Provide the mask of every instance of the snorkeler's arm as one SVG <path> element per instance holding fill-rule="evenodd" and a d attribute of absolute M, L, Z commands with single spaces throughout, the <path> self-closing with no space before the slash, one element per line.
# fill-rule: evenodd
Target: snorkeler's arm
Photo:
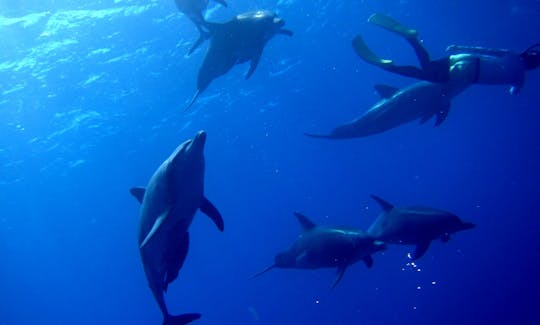
<path fill-rule="evenodd" d="M 509 92 L 511 95 L 515 95 L 519 94 L 519 93 L 521 89 L 521 87 L 517 86 L 514 85 L 509 88 Z"/>
<path fill-rule="evenodd" d="M 523 87 L 524 81 L 517 83 L 513 85 L 509 88 L 509 92 L 511 95 L 515 95 L 519 94 L 521 90 Z"/>
<path fill-rule="evenodd" d="M 446 48 L 446 52 L 448 52 L 451 54 L 470 54 L 487 55 L 501 57 L 507 55 L 512 52 L 507 49 L 498 49 L 481 47 L 469 46 L 451 45 Z"/>

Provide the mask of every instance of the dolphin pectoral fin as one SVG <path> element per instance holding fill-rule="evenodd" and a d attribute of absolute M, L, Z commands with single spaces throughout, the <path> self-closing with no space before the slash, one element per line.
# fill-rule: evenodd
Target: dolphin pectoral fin
<path fill-rule="evenodd" d="M 182 325 L 187 324 L 191 322 L 200 318 L 202 314 L 196 313 L 189 313 L 187 314 L 183 314 L 174 316 L 170 315 L 166 316 L 163 322 L 163 325 Z"/>
<path fill-rule="evenodd" d="M 366 44 L 361 36 L 357 35 L 352 42 L 353 49 L 356 54 L 362 59 L 366 61 L 371 64 L 379 66 L 392 65 L 392 60 L 383 59 L 379 57 L 374 53 L 369 48 Z"/>
<path fill-rule="evenodd" d="M 220 231 L 224 231 L 224 222 L 220 213 L 214 205 L 205 197 L 203 197 L 201 203 L 200 210 L 209 217 L 214 223 Z"/>
<path fill-rule="evenodd" d="M 434 126 L 435 127 L 437 127 L 441 125 L 445 120 L 448 115 L 449 111 L 448 109 L 442 109 L 436 113 L 436 120 Z"/>
<path fill-rule="evenodd" d="M 280 29 L 276 32 L 279 34 L 284 35 L 291 37 L 294 35 L 294 32 L 290 30 L 286 29 Z"/>
<path fill-rule="evenodd" d="M 423 256 L 429 247 L 430 243 L 429 239 L 428 241 L 424 241 L 417 244 L 414 252 L 411 258 L 412 260 L 416 260 Z"/>
<path fill-rule="evenodd" d="M 427 114 L 429 115 L 426 115 L 420 119 L 419 124 L 423 124 L 427 122 L 433 115 L 431 114 Z"/>
<path fill-rule="evenodd" d="M 338 266 L 337 270 L 337 274 L 335 279 L 331 287 L 334 288 L 337 286 L 337 285 L 341 280 L 346 270 L 347 266 L 345 265 L 343 266 Z"/>
<path fill-rule="evenodd" d="M 259 276 L 263 274 L 276 267 L 276 266 L 277 265 L 273 264 L 267 267 L 263 270 L 251 276 L 251 278 L 254 278 Z"/>
<path fill-rule="evenodd" d="M 390 98 L 399 91 L 399 88 L 394 87 L 382 84 L 376 84 L 374 87 L 376 91 L 379 95 L 382 98 L 386 99 Z"/>
<path fill-rule="evenodd" d="M 261 54 L 262 53 L 258 53 L 251 59 L 250 66 L 250 67 L 245 77 L 246 80 L 250 78 L 255 71 L 257 67 L 260 60 Z"/>
<path fill-rule="evenodd" d="M 139 248 L 143 248 L 158 230 L 166 218 L 170 211 L 170 208 L 169 208 L 159 216 L 156 219 L 150 231 L 146 236 L 142 243 L 141 243 Z"/>
<path fill-rule="evenodd" d="M 380 205 L 383 210 L 383 211 L 387 212 L 391 211 L 394 207 L 393 205 L 388 202 L 377 196 L 372 194 L 371 197 Z"/>
<path fill-rule="evenodd" d="M 294 214 L 297 218 L 303 229 L 305 231 L 315 228 L 317 225 L 306 217 L 306 216 L 300 213 L 296 212 Z"/>
<path fill-rule="evenodd" d="M 129 190 L 130 192 L 140 204 L 142 204 L 144 197 L 145 192 L 145 188 L 143 187 L 134 187 Z"/>
<path fill-rule="evenodd" d="M 192 54 L 199 46 L 211 37 L 211 33 L 202 29 L 201 27 L 198 27 L 200 35 L 196 42 L 195 42 L 189 50 L 188 52 L 188 56 Z"/>
<path fill-rule="evenodd" d="M 367 255 L 362 259 L 368 268 L 371 268 L 373 265 L 373 259 L 371 255 Z"/>

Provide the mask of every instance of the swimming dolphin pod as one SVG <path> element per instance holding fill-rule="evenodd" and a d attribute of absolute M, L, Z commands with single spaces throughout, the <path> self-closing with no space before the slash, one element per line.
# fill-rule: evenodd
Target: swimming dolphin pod
<path fill-rule="evenodd" d="M 433 83 L 422 81 L 413 84 L 405 88 L 400 89 L 385 85 L 376 85 L 375 89 L 382 99 L 361 116 L 350 122 L 334 128 L 330 133 L 325 135 L 306 133 L 307 136 L 319 138 L 336 139 L 343 139 L 363 137 L 381 133 L 406 123 L 418 120 L 423 124 L 433 117 L 435 117 L 435 127 L 441 125 L 445 120 L 448 115 L 452 98 L 462 92 L 467 87 L 465 86 L 449 83 Z"/>
<path fill-rule="evenodd" d="M 294 213 L 303 228 L 303 232 L 289 249 L 276 255 L 274 263 L 262 271 L 252 277 L 258 276 L 274 268 L 315 269 L 329 267 L 337 267 L 337 275 L 332 285 L 333 288 L 340 282 L 347 267 L 361 260 L 365 263 L 368 268 L 372 268 L 373 262 L 371 254 L 386 249 L 385 244 L 376 240 L 369 234 L 360 230 L 341 227 L 327 227 L 319 226 L 314 223 L 305 216 L 299 213 Z"/>
<path fill-rule="evenodd" d="M 206 9 L 210 0 L 175 0 L 176 5 L 180 12 L 184 13 L 195 25 L 200 34 L 199 38 L 189 50 L 188 55 L 190 54 L 208 38 L 209 34 L 207 28 L 206 29 L 207 23 L 204 18 L 203 13 Z M 218 3 L 224 7 L 227 7 L 227 3 L 223 0 L 214 0 Z"/>
<path fill-rule="evenodd" d="M 277 34 L 292 36 L 292 31 L 283 28 L 285 21 L 272 11 L 261 10 L 257 11 L 248 12 L 238 15 L 230 21 L 225 23 L 206 23 L 209 32 L 210 44 L 202 64 L 198 73 L 197 86 L 197 90 L 186 108 L 186 110 L 193 104 L 198 97 L 210 84 L 213 80 L 229 71 L 234 65 L 250 61 L 250 67 L 245 77 L 248 80 L 256 69 L 260 60 L 262 53 L 267 42 Z"/>
<path fill-rule="evenodd" d="M 186 141 L 180 145 L 176 149 L 159 167 L 154 173 L 146 188 L 138 187 L 133 188 L 129 191 L 141 204 L 138 243 L 143 266 L 151 290 L 164 317 L 164 324 L 186 324 L 196 319 L 200 318 L 200 314 L 194 313 L 175 316 L 170 315 L 164 300 L 164 293 L 171 282 L 175 280 L 186 258 L 189 246 L 189 227 L 198 208 L 210 218 L 221 232 L 224 228 L 223 220 L 219 212 L 209 200 L 204 197 L 204 172 L 205 168 L 204 147 L 206 140 L 206 135 L 205 131 L 199 131 L 194 138 Z"/>
<path fill-rule="evenodd" d="M 383 211 L 378 217 L 368 230 L 369 234 L 378 240 L 388 243 L 410 245 L 416 245 L 415 251 L 411 256 L 413 260 L 419 259 L 427 250 L 432 240 L 437 239 L 441 239 L 444 243 L 449 240 L 451 234 L 460 231 L 475 228 L 474 224 L 462 221 L 452 213 L 427 207 L 406 207 L 398 208 L 378 196 L 372 195 L 372 197 L 381 207 Z"/>

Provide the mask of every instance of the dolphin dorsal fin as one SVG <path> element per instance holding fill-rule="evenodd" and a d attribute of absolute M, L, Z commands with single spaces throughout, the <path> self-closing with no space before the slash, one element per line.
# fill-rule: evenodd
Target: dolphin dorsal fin
<path fill-rule="evenodd" d="M 376 91 L 379 95 L 381 98 L 385 98 L 386 99 L 391 97 L 400 90 L 398 88 L 382 84 L 376 84 L 374 87 Z"/>
<path fill-rule="evenodd" d="M 388 202 L 377 196 L 372 194 L 371 196 L 381 207 L 385 212 L 387 212 L 391 211 L 394 207 L 393 205 Z"/>
<path fill-rule="evenodd" d="M 306 231 L 315 228 L 317 225 L 314 223 L 301 213 L 296 212 L 294 213 L 301 225 L 304 231 Z"/>
<path fill-rule="evenodd" d="M 145 188 L 143 187 L 134 187 L 129 190 L 130 192 L 140 204 L 142 204 L 145 192 Z"/>

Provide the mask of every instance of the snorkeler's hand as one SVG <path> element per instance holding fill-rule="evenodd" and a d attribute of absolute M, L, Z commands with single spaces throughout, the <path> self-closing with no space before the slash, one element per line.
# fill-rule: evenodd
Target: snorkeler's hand
<path fill-rule="evenodd" d="M 515 95 L 519 94 L 520 90 L 520 88 L 515 86 L 511 86 L 509 90 L 509 92 L 511 95 Z"/>
<path fill-rule="evenodd" d="M 460 46 L 454 45 L 449 45 L 448 47 L 447 45 L 446 52 L 455 52 L 453 53 L 457 52 L 457 51 L 459 47 Z"/>

